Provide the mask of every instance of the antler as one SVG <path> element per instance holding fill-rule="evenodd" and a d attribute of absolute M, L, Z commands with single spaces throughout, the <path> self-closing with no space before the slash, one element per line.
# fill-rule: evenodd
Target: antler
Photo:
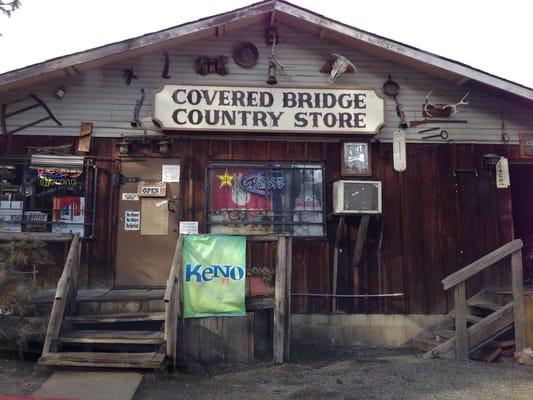
<path fill-rule="evenodd" d="M 468 96 L 469 96 L 469 92 L 467 92 L 461 99 L 458 103 L 446 105 L 443 106 L 443 108 L 451 108 L 452 110 L 451 115 L 458 113 L 457 107 L 460 105 L 468 105 L 469 103 L 469 101 L 465 101 Z"/>
<path fill-rule="evenodd" d="M 431 95 L 433 90 L 430 90 L 427 94 L 425 98 L 425 101 L 423 106 L 423 110 L 426 115 L 430 117 L 432 117 L 431 113 L 429 112 L 428 107 L 430 103 L 429 104 L 429 99 Z"/>

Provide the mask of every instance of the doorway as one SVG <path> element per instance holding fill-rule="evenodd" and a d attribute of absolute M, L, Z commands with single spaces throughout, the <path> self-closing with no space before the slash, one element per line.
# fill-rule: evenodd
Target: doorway
<path fill-rule="evenodd" d="M 166 158 L 143 158 L 143 159 L 121 160 L 121 177 L 118 213 L 116 263 L 114 287 L 160 287 L 165 285 L 169 272 L 178 236 L 179 164 L 179 160 Z"/>
<path fill-rule="evenodd" d="M 524 247 L 522 251 L 523 256 L 524 274 L 524 283 L 528 285 L 533 285 L 533 164 L 510 164 L 510 174 L 512 201 L 514 232 L 516 238 L 522 239 L 524 243 Z"/>

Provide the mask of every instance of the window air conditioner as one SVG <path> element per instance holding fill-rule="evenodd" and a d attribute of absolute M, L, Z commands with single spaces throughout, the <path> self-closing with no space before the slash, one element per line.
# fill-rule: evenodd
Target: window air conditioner
<path fill-rule="evenodd" d="M 366 181 L 344 180 L 340 180 L 333 183 L 333 214 L 382 214 L 382 183 L 379 181 Z"/>

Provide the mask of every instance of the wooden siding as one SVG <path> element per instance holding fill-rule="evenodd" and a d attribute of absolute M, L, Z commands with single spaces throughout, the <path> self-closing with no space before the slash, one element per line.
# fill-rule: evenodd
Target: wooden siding
<path fill-rule="evenodd" d="M 466 144 L 450 144 L 442 146 L 415 144 L 407 145 L 408 165 L 405 173 L 394 172 L 392 165 L 392 145 L 375 142 L 372 146 L 373 175 L 370 179 L 383 181 L 383 217 L 371 219 L 362 264 L 354 269 L 351 265 L 360 216 L 348 217 L 340 245 L 338 294 L 373 294 L 404 293 L 404 297 L 344 299 L 338 301 L 340 311 L 351 313 L 445 313 L 450 309 L 451 301 L 442 289 L 440 279 L 512 239 L 513 231 L 510 189 L 496 189 L 494 172 L 481 168 L 483 153 L 506 154 L 512 161 L 518 158 L 518 146 Z M 328 235 L 323 239 L 294 239 L 292 289 L 294 293 L 331 293 L 333 248 L 337 218 L 331 215 L 331 183 L 340 178 L 340 143 L 225 140 L 172 139 L 172 153 L 182 158 L 181 217 L 186 220 L 198 220 L 204 232 L 205 174 L 207 163 L 217 161 L 298 161 L 323 162 L 326 168 L 327 188 Z M 85 265 L 81 272 L 82 283 L 91 287 L 101 287 L 112 283 L 116 233 L 117 190 L 112 188 L 112 175 L 120 169 L 115 147 L 117 139 L 96 139 L 91 151 L 99 167 L 97 227 L 95 239 L 87 242 L 84 255 Z M 19 136 L 9 139 L 0 136 L 0 148 L 8 148 L 10 154 L 25 154 L 27 145 L 57 145 L 70 142 L 69 138 Z M 249 266 L 274 266 L 275 247 L 267 243 L 253 243 L 249 249 Z M 331 300 L 318 297 L 294 297 L 293 312 L 318 313 L 331 311 Z M 132 147 L 135 155 L 150 155 L 149 147 L 139 142 Z M 46 281 L 52 286 L 61 271 L 46 271 Z M 454 176 L 454 168 L 477 169 L 478 177 L 471 173 L 460 173 Z"/>
<path fill-rule="evenodd" d="M 149 119 L 152 105 L 152 91 L 164 83 L 231 84 L 265 85 L 267 67 L 271 48 L 265 44 L 262 25 L 239 29 L 222 36 L 204 39 L 167 49 L 170 55 L 170 80 L 160 79 L 163 63 L 163 50 L 144 55 L 130 61 L 119 62 L 83 72 L 78 75 L 56 79 L 29 87 L 0 94 L 0 103 L 6 103 L 34 92 L 47 103 L 64 126 L 59 127 L 49 121 L 25 130 L 20 134 L 78 136 L 80 121 L 93 122 L 95 136 L 118 137 L 123 134 L 141 133 L 130 129 L 134 105 L 143 87 L 146 91 L 146 99 L 141 110 L 141 117 Z M 352 85 L 356 87 L 380 89 L 390 73 L 401 86 L 399 99 L 403 104 L 407 120 L 422 120 L 422 104 L 428 91 L 433 90 L 432 101 L 436 103 L 456 103 L 466 92 L 470 92 L 470 104 L 462 108 L 458 118 L 469 120 L 467 124 L 446 125 L 451 138 L 457 142 L 478 142 L 501 143 L 502 114 L 505 132 L 511 135 L 511 142 L 516 144 L 518 132 L 530 131 L 533 127 L 533 117 L 530 104 L 522 100 L 485 87 L 470 81 L 461 86 L 442 80 L 329 40 L 321 40 L 317 36 L 280 23 L 279 31 L 281 42 L 276 49 L 277 56 L 285 64 L 292 67 L 297 75 L 291 78 L 278 77 L 280 83 L 296 87 L 307 86 L 327 86 L 327 75 L 317 72 L 332 52 L 343 54 L 353 61 L 359 70 L 354 74 L 348 74 L 337 81 L 338 86 Z M 224 77 L 213 75 L 202 77 L 194 73 L 194 60 L 200 55 L 214 56 L 227 54 L 230 74 Z M 244 69 L 236 65 L 231 56 L 233 47 L 243 41 L 251 41 L 258 47 L 260 55 L 258 65 L 250 69 Z M 376 137 L 387 142 L 399 122 L 392 99 L 386 99 L 386 125 Z M 37 109 L 8 119 L 8 129 L 12 129 L 43 116 L 43 110 Z M 134 66 L 134 73 L 140 77 L 129 86 L 123 83 L 123 70 Z M 54 99 L 52 91 L 59 86 L 65 86 L 67 93 L 63 100 Z M 418 132 L 421 128 L 407 129 L 408 141 L 419 141 L 421 136 Z"/>

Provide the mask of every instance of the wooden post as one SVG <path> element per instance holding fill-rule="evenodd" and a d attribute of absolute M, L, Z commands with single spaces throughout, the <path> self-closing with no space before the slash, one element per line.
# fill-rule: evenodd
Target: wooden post
<path fill-rule="evenodd" d="M 513 303 L 514 319 L 515 341 L 515 345 L 516 351 L 522 351 L 525 346 L 525 321 L 523 275 L 522 253 L 521 249 L 512 253 L 511 267 L 512 265 L 512 283 Z"/>
<path fill-rule="evenodd" d="M 287 272 L 287 239 L 283 236 L 279 236 L 277 244 L 277 255 L 275 277 L 274 321 L 273 334 L 273 356 L 275 364 L 282 364 L 285 360 L 285 352 L 286 322 L 287 286 L 286 282 Z"/>
<path fill-rule="evenodd" d="M 332 299 L 332 313 L 335 313 L 337 310 L 337 298 L 335 297 L 337 294 L 338 269 L 339 244 L 344 228 L 345 217 L 346 216 L 342 215 L 339 220 L 334 244 L 333 264 L 332 283 L 332 293 L 334 296 Z"/>
<path fill-rule="evenodd" d="M 164 336 L 166 343 L 166 354 L 173 364 L 174 368 L 176 366 L 177 350 L 177 336 L 178 314 L 181 314 L 180 304 L 181 298 L 181 269 L 182 259 L 183 237 L 181 234 L 178 238 L 174 255 L 171 266 L 164 296 L 165 308 L 165 327 Z"/>
<path fill-rule="evenodd" d="M 72 271 L 78 255 L 79 234 L 75 234 L 71 244 L 63 271 L 58 283 L 51 312 L 42 353 L 44 355 L 50 352 L 54 341 L 58 339 L 61 329 L 63 319 L 70 291 L 70 286 L 72 283 Z"/>
<path fill-rule="evenodd" d="M 290 356 L 290 349 L 291 327 L 291 295 L 292 261 L 292 237 L 288 237 L 286 241 L 287 250 L 286 251 L 286 275 L 285 279 L 286 281 L 286 307 L 285 322 L 286 330 L 284 344 L 284 355 L 285 361 L 288 361 Z"/>
<path fill-rule="evenodd" d="M 467 308 L 465 293 L 465 282 L 463 281 L 454 286 L 455 314 L 456 347 L 456 360 L 467 360 L 469 352 L 468 347 L 467 320 L 466 322 Z"/>

